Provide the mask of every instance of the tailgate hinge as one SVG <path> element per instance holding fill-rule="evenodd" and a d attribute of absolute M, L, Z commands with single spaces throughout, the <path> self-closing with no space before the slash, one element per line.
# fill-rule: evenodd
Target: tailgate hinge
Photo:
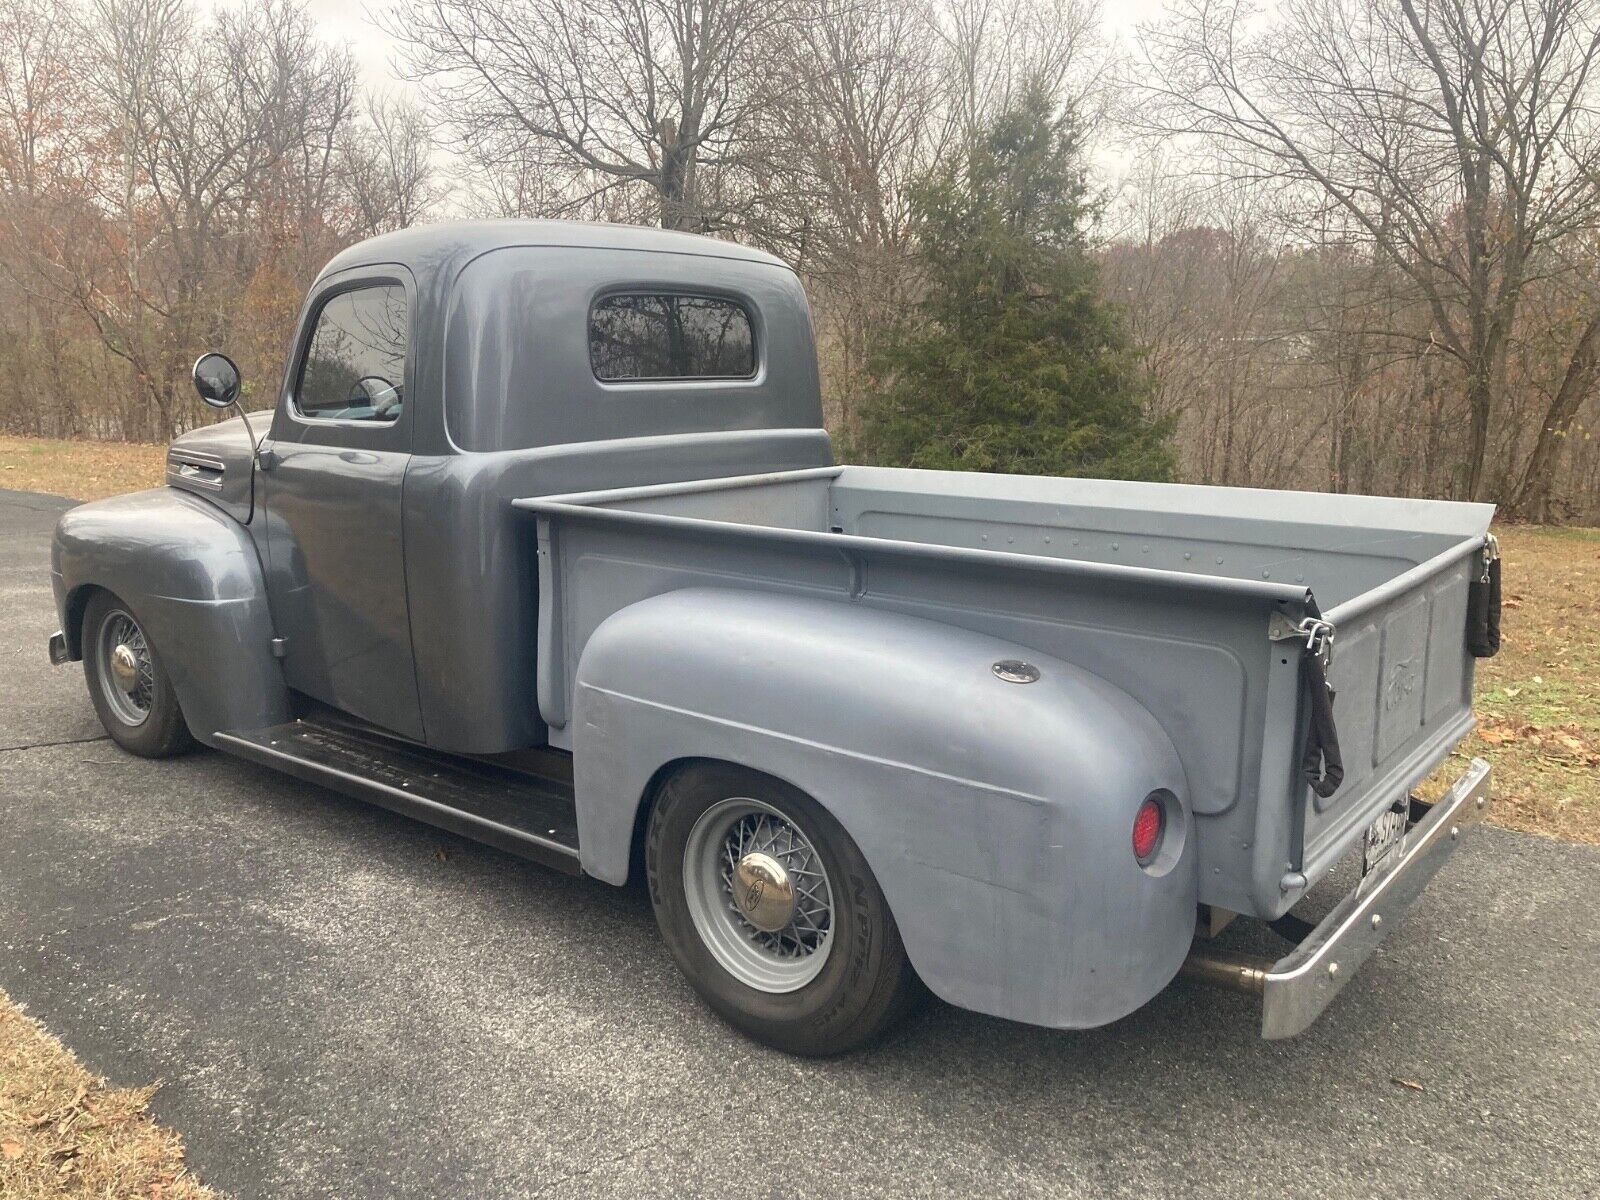
<path fill-rule="evenodd" d="M 1269 620 L 1268 633 L 1269 639 L 1274 641 L 1299 640 L 1305 642 L 1308 653 L 1322 655 L 1331 649 L 1336 630 L 1333 624 L 1325 620 L 1308 616 L 1296 623 L 1281 613 L 1274 612 Z"/>

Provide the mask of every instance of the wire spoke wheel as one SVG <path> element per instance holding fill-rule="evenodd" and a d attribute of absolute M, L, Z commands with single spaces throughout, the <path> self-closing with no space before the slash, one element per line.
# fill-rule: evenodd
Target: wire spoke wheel
<path fill-rule="evenodd" d="M 111 609 L 101 622 L 95 641 L 96 671 L 103 699 L 117 719 L 127 726 L 135 727 L 144 723 L 151 713 L 155 695 L 154 665 L 148 642 L 142 629 L 130 614 L 120 609 Z"/>
<path fill-rule="evenodd" d="M 796 991 L 814 979 L 826 963 L 833 946 L 834 906 L 831 884 L 821 858 L 810 839 L 785 814 L 759 800 L 737 797 L 720 801 L 703 812 L 690 831 L 684 851 L 683 876 L 686 901 L 697 932 L 718 963 L 742 983 L 767 993 Z"/>

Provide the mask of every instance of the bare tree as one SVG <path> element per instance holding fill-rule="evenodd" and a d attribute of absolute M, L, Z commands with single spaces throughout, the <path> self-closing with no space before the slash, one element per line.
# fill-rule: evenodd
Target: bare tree
<path fill-rule="evenodd" d="M 795 39 L 797 83 L 781 113 L 781 146 L 792 161 L 794 211 L 786 219 L 789 245 L 810 286 L 817 312 L 831 412 L 837 431 L 847 439 L 853 433 L 855 409 L 879 341 L 909 305 L 912 286 L 910 184 L 948 147 L 953 130 L 941 76 L 944 49 L 926 9 L 902 0 L 820 0 L 812 19 L 799 28 Z"/>
<path fill-rule="evenodd" d="M 85 201 L 81 186 L 81 165 L 90 150 L 84 135 L 86 90 L 75 62 L 74 26 L 63 0 L 5 0 L 0 5 L 0 286 L 4 286 L 0 303 L 8 317 L 0 345 L 0 371 L 11 385 L 11 395 L 0 397 L 0 413 L 25 405 L 30 397 L 59 397 L 60 403 L 14 414 L 38 431 L 58 435 L 82 432 L 83 395 L 66 383 L 71 370 L 72 334 L 60 312 L 30 293 L 32 252 Z"/>
<path fill-rule="evenodd" d="M 355 72 L 348 55 L 317 43 L 302 9 L 280 0 L 200 24 L 185 0 L 95 0 L 78 31 L 92 58 L 90 79 L 101 144 L 91 177 L 98 189 L 97 211 L 85 211 L 40 247 L 38 277 L 85 316 L 108 352 L 127 365 L 132 392 L 148 404 L 150 434 L 167 436 L 190 405 L 185 375 L 194 346 L 216 338 L 256 265 L 249 257 L 259 245 L 240 236 L 253 220 L 274 218 L 304 231 L 303 213 L 324 203 L 338 127 L 350 116 Z"/>
<path fill-rule="evenodd" d="M 1368 242 L 1409 279 L 1431 311 L 1426 338 L 1455 360 L 1462 373 L 1471 420 L 1463 492 L 1484 494 L 1491 421 L 1501 404 L 1519 304 L 1545 250 L 1597 218 L 1600 146 L 1591 94 L 1591 71 L 1600 53 L 1600 32 L 1592 5 L 1576 0 L 1286 0 L 1270 22 L 1235 0 L 1178 0 L 1165 23 L 1142 30 L 1153 126 L 1205 138 L 1225 150 L 1233 176 L 1279 190 L 1307 233 L 1323 229 Z"/>
<path fill-rule="evenodd" d="M 77 139 L 74 127 L 83 93 L 71 56 L 72 27 L 62 4 L 54 0 L 10 0 L 0 7 L 0 187 L 6 195 L 37 196 L 46 185 L 45 160 L 68 152 Z"/>
<path fill-rule="evenodd" d="M 1100 0 L 945 0 L 934 18 L 946 51 L 944 66 L 950 111 L 964 138 L 969 139 L 997 112 L 1006 109 L 1023 88 L 1036 81 L 1051 95 L 1072 108 L 1086 131 L 1097 126 L 1115 58 L 1103 32 Z"/>
<path fill-rule="evenodd" d="M 359 120 L 346 126 L 341 144 L 343 174 L 359 219 L 359 230 L 366 235 L 407 227 L 424 218 L 442 202 L 446 193 L 435 172 L 432 156 L 432 127 L 421 108 L 413 102 L 380 95 L 372 99 Z"/>
<path fill-rule="evenodd" d="M 441 122 L 454 131 L 464 153 L 490 170 L 509 163 L 559 176 L 566 210 L 582 212 L 612 192 L 645 193 L 658 223 L 672 229 L 717 230 L 730 224 L 730 208 L 717 175 L 751 171 L 763 162 L 763 147 L 755 136 L 764 113 L 775 103 L 773 68 L 799 10 L 785 0 L 405 0 L 385 19 L 386 28 L 402 43 L 411 76 L 429 85 Z"/>

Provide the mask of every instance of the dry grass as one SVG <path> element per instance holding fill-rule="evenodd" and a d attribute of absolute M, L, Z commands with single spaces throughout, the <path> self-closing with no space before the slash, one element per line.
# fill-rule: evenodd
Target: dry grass
<path fill-rule="evenodd" d="M 1456 775 L 1469 756 L 1485 756 L 1495 770 L 1493 820 L 1507 827 L 1600 845 L 1600 529 L 1509 526 L 1498 530 L 1502 542 L 1503 640 L 1499 655 L 1478 665 L 1476 710 L 1481 724 L 1443 771 Z"/>
<path fill-rule="evenodd" d="M 177 1135 L 154 1124 L 144 1110 L 155 1088 L 116 1088 L 85 1070 L 62 1044 L 24 1014 L 0 990 L 0 1196 L 10 1200 L 42 1200 L 47 1197 L 104 1200 L 202 1200 L 216 1194 L 198 1184 L 183 1168 L 183 1145 Z"/>
<path fill-rule="evenodd" d="M 158 445 L 94 441 L 67 441 L 23 439 L 0 434 L 0 487 L 91 499 L 158 486 L 164 482 L 166 446 Z"/>

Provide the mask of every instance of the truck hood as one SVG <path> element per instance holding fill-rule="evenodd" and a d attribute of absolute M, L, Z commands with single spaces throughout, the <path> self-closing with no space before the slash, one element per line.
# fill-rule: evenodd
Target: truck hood
<path fill-rule="evenodd" d="M 212 501 L 242 523 L 251 520 L 253 497 L 253 445 L 243 419 L 236 417 L 213 425 L 194 429 L 176 438 L 169 446 L 166 477 L 168 485 L 188 491 Z M 270 425 L 272 413 L 268 411 L 251 414 L 251 423 L 258 436 L 264 435 Z"/>

